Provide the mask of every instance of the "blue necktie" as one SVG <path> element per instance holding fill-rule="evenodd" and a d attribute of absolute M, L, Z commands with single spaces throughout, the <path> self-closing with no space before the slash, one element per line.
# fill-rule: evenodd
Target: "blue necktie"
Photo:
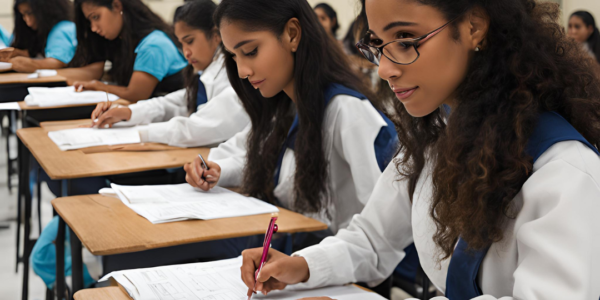
<path fill-rule="evenodd" d="M 206 90 L 204 85 L 202 81 L 200 80 L 198 80 L 198 89 L 196 101 L 196 107 L 197 107 L 208 102 L 206 101 L 208 100 Z"/>

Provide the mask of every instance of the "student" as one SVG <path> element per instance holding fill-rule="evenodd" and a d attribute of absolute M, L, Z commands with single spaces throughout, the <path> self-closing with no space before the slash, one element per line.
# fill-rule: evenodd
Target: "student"
<path fill-rule="evenodd" d="M 319 21 L 328 34 L 335 39 L 337 39 L 337 31 L 340 27 L 338 22 L 337 15 L 336 11 L 329 5 L 325 3 L 320 3 L 315 6 L 314 9 Z"/>
<path fill-rule="evenodd" d="M 14 35 L 11 47 L 0 50 L 0 60 L 11 63 L 13 71 L 22 72 L 33 72 L 38 69 L 58 69 L 66 67 L 73 58 L 77 44 L 75 24 L 71 21 L 73 6 L 69 0 L 16 0 L 14 4 Z M 8 38 L 4 37 L 3 44 L 7 45 Z"/>
<path fill-rule="evenodd" d="M 11 44 L 12 40 L 12 35 L 6 31 L 6 29 L 0 25 L 0 49 L 1 50 L 7 47 Z M 2 55 L 0 51 L 0 56 Z"/>
<path fill-rule="evenodd" d="M 161 97 L 138 102 L 134 105 L 114 107 L 106 110 L 111 106 L 101 102 L 92 114 L 94 125 L 101 127 L 123 121 L 119 124 L 132 125 L 152 123 L 148 128 L 139 132 L 143 142 L 155 142 L 184 147 L 204 146 L 216 144 L 225 141 L 244 129 L 249 123 L 249 119 L 235 92 L 230 84 L 223 64 L 224 58 L 221 52 L 221 38 L 211 16 L 217 6 L 210 0 L 198 0 L 189 2 L 177 9 L 174 19 L 175 34 L 182 45 L 184 54 L 189 64 L 186 71 L 187 81 L 186 88 Z"/>
<path fill-rule="evenodd" d="M 596 25 L 594 17 L 588 11 L 575 11 L 570 17 L 568 25 L 568 32 L 569 36 L 578 43 L 582 45 L 582 48 L 600 63 L 600 32 Z"/>
<path fill-rule="evenodd" d="M 185 59 L 180 53 L 176 45 L 176 39 L 172 36 L 170 27 L 158 16 L 154 13 L 140 0 L 75 0 L 75 21 L 77 25 L 77 36 L 80 44 L 74 57 L 72 66 L 80 67 L 87 66 L 78 70 L 69 70 L 70 73 L 61 73 L 70 78 L 87 77 L 100 78 L 103 72 L 105 60 L 112 61 L 112 66 L 108 74 L 115 85 L 109 85 L 97 80 L 73 82 L 76 89 L 106 91 L 133 102 L 144 99 L 148 99 L 152 94 L 165 94 L 179 89 L 183 86 L 181 70 L 187 65 Z"/>
<path fill-rule="evenodd" d="M 198 159 L 184 166 L 187 182 L 206 191 L 215 186 L 241 186 L 244 193 L 318 219 L 329 225 L 329 231 L 305 236 L 298 246 L 316 241 L 347 226 L 352 216 L 361 211 L 370 195 L 377 179 L 391 158 L 397 142 L 395 130 L 387 118 L 363 95 L 370 95 L 370 90 L 351 70 L 342 51 L 319 24 L 316 16 L 306 1 L 226 0 L 221 2 L 215 13 L 215 22 L 221 33 L 225 51 L 225 63 L 231 83 L 239 96 L 251 120 L 251 126 L 211 151 L 207 163 L 210 170 L 203 170 Z"/>
<path fill-rule="evenodd" d="M 97 125 L 112 124 L 113 120 L 124 118 L 120 115 L 127 112 L 131 117 L 129 123 L 138 123 L 172 119 L 168 122 L 154 123 L 146 133 L 141 134 L 151 141 L 172 144 L 180 146 L 196 146 L 213 144 L 226 140 L 247 126 L 249 119 L 227 77 L 227 73 L 223 66 L 223 55 L 221 51 L 221 39 L 212 18 L 217 5 L 210 0 L 197 0 L 188 2 L 177 9 L 174 18 L 175 33 L 183 46 L 183 51 L 190 64 L 188 86 L 184 89 L 165 96 L 139 102 L 128 107 L 113 108 L 103 113 L 98 119 Z M 224 245 L 235 244 L 235 239 L 221 244 L 205 243 L 111 256 L 109 260 L 104 261 L 105 272 L 120 268 L 148 267 L 148 261 L 152 261 L 152 266 L 176 263 L 181 259 L 202 257 L 215 257 L 228 251 L 218 248 Z M 32 251 L 32 268 L 50 288 L 55 283 L 55 248 L 52 242 L 56 237 L 58 222 L 57 216 L 42 232 Z M 72 185 L 78 191 L 82 189 L 93 189 L 88 192 L 96 193 L 99 189 L 97 182 L 103 181 L 102 177 L 80 180 L 75 180 Z M 87 269 L 84 273 L 86 286 L 94 282 Z M 188 118 L 188 109 L 195 109 L 198 105 L 198 111 Z M 105 107 L 99 103 L 95 113 L 102 111 Z M 57 191 L 56 182 L 52 182 L 53 191 Z M 238 256 L 243 247 L 230 256 Z M 150 184 L 143 181 L 144 176 L 139 176 L 140 183 Z M 66 271 L 70 271 L 70 264 L 67 260 Z M 202 76 L 194 75 L 203 70 Z M 199 82 L 204 92 L 200 93 Z M 207 103 L 195 105 L 203 101 Z"/>
<path fill-rule="evenodd" d="M 385 170 L 364 210 L 354 218 L 346 230 L 290 257 L 273 250 L 259 276 L 256 290 L 266 292 L 298 283 L 307 288 L 361 281 L 375 284 L 388 276 L 404 255 L 403 248 L 414 241 L 424 271 L 439 290 L 452 300 L 479 299 L 596 299 L 600 296 L 599 221 L 600 201 L 600 161 L 596 147 L 600 141 L 600 85 L 586 62 L 579 59 L 579 49 L 567 39 L 557 22 L 560 11 L 551 4 L 523 0 L 475 1 L 418 0 L 362 0 L 368 19 L 369 36 L 361 47 L 369 60 L 379 65 L 379 75 L 388 81 L 397 96 L 397 124 L 401 148 L 394 163 Z M 242 278 L 249 288 L 253 288 L 255 265 L 260 260 L 261 250 L 253 249 L 243 253 Z"/>

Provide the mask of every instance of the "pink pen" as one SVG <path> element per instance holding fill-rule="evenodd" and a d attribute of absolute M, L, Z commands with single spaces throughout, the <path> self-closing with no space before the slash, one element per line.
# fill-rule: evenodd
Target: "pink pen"
<path fill-rule="evenodd" d="M 268 253 L 270 247 L 273 234 L 277 232 L 278 228 L 276 222 L 278 217 L 278 213 L 272 213 L 270 222 L 269 226 L 266 232 L 263 244 L 263 251 L 261 259 L 258 268 L 255 273 L 255 282 L 253 292 L 256 288 L 257 279 L 266 261 Z M 252 293 L 248 298 L 248 300 L 252 299 Z"/>

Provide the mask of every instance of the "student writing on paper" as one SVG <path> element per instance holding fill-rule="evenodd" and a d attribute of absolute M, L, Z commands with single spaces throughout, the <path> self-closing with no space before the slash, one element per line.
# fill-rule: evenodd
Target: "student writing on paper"
<path fill-rule="evenodd" d="M 225 141 L 244 129 L 249 123 L 249 118 L 230 83 L 223 63 L 224 59 L 221 48 L 221 38 L 211 16 L 217 5 L 209 0 L 190 1 L 177 9 L 174 18 L 175 33 L 182 45 L 183 52 L 189 64 L 185 71 L 186 87 L 162 97 L 141 101 L 129 106 L 112 106 L 108 103 L 100 103 L 92 114 L 93 125 L 102 128 L 107 125 L 111 126 L 119 121 L 121 125 L 135 125 L 152 123 L 147 130 L 140 131 L 142 142 L 158 142 L 181 147 L 208 146 Z"/>
<path fill-rule="evenodd" d="M 596 147 L 600 142 L 600 85 L 593 75 L 589 60 L 582 60 L 579 46 L 569 41 L 557 22 L 560 15 L 557 5 L 526 0 L 482 1 L 470 0 L 449 2 L 444 0 L 362 0 L 368 20 L 368 31 L 360 46 L 366 58 L 379 66 L 378 73 L 397 94 L 398 129 L 401 148 L 394 162 L 385 170 L 364 210 L 354 218 L 346 230 L 290 257 L 273 250 L 258 279 L 257 290 L 268 291 L 299 282 L 305 288 L 365 281 L 375 284 L 388 276 L 405 254 L 402 249 L 414 241 L 424 271 L 438 289 L 450 300 L 575 299 L 598 299 L 600 295 L 600 223 L 600 157 Z M 245 252 L 242 276 L 248 287 L 254 286 L 254 265 L 261 257 L 260 249 Z"/>
<path fill-rule="evenodd" d="M 34 73 L 37 69 L 58 69 L 66 67 L 73 58 L 77 44 L 75 25 L 72 21 L 73 4 L 68 0 L 14 0 L 14 32 L 11 47 L 0 50 L 0 61 L 11 63 L 13 71 Z M 6 46 L 7 39 L 2 40 Z"/>
<path fill-rule="evenodd" d="M 215 14 L 215 20 L 223 38 L 226 66 L 232 86 L 236 91 L 251 119 L 251 126 L 209 153 L 208 171 L 202 169 L 199 159 L 185 166 L 188 184 L 207 190 L 214 186 L 241 186 L 244 193 L 318 219 L 330 225 L 328 231 L 307 235 L 306 243 L 313 243 L 347 226 L 352 216 L 361 211 L 369 198 L 375 183 L 397 147 L 396 133 L 391 121 L 376 108 L 380 106 L 371 95 L 371 91 L 349 67 L 344 54 L 322 27 L 312 9 L 306 1 L 252 1 L 238 0 L 221 2 Z"/>
<path fill-rule="evenodd" d="M 72 80 L 78 80 L 82 78 L 99 79 L 103 73 L 105 61 L 113 62 L 108 74 L 109 80 L 115 84 L 106 84 L 98 80 L 84 81 L 77 81 L 73 83 L 76 89 L 106 91 L 133 102 L 148 98 L 153 95 L 165 94 L 180 89 L 183 85 L 182 70 L 187 64 L 177 47 L 177 42 L 169 26 L 140 0 L 75 0 L 75 19 L 79 44 L 72 65 L 79 68 L 65 70 L 58 73 Z"/>

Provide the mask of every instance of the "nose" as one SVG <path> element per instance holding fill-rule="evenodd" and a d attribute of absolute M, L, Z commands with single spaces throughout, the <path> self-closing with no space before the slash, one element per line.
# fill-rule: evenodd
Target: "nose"
<path fill-rule="evenodd" d="M 192 54 L 191 50 L 188 47 L 184 46 L 183 48 L 183 52 L 186 59 L 189 60 L 191 58 Z"/>
<path fill-rule="evenodd" d="M 394 63 L 389 60 L 388 58 L 383 55 L 382 54 L 380 61 L 379 67 L 378 70 L 378 74 L 383 80 L 390 81 L 394 79 L 397 79 L 402 76 L 402 66 Z"/>
<path fill-rule="evenodd" d="M 250 77 L 253 75 L 253 72 L 251 68 L 245 64 L 243 64 L 238 61 L 237 63 L 238 71 L 238 76 L 243 79 Z"/>
<path fill-rule="evenodd" d="M 92 32 L 97 33 L 99 32 L 99 26 L 93 22 L 91 24 L 91 28 Z"/>

